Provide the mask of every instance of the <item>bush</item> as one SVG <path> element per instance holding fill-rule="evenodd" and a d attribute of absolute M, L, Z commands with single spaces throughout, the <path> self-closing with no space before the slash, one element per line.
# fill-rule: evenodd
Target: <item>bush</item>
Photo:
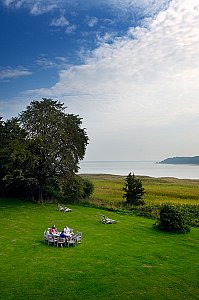
<path fill-rule="evenodd" d="M 162 206 L 160 210 L 160 218 L 158 224 L 158 228 L 165 231 L 172 232 L 182 233 L 189 232 L 190 230 L 188 218 L 188 216 L 185 209 L 184 209 L 180 207 L 166 204 Z"/>
<path fill-rule="evenodd" d="M 80 199 L 82 199 L 83 191 L 83 181 L 81 177 L 77 175 L 75 175 L 68 178 L 67 177 L 67 181 L 64 183 L 63 190 L 63 201 L 67 203 L 79 203 Z"/>
<path fill-rule="evenodd" d="M 91 181 L 87 178 L 83 178 L 83 199 L 88 199 L 94 191 L 94 185 L 92 181 Z"/>

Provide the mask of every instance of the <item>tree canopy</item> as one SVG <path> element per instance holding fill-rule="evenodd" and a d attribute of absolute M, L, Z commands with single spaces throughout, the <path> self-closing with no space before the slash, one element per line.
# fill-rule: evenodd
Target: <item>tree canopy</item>
<path fill-rule="evenodd" d="M 1 190 L 7 190 L 11 191 L 12 188 L 22 191 L 36 201 L 42 201 L 45 195 L 49 194 L 49 185 L 53 185 L 56 190 L 57 188 L 61 194 L 63 187 L 69 179 L 74 178 L 75 173 L 77 173 L 79 168 L 78 164 L 84 157 L 86 151 L 86 147 L 89 140 L 85 128 L 82 128 L 82 119 L 77 115 L 65 113 L 66 108 L 63 103 L 51 99 L 43 98 L 42 101 L 32 101 L 25 111 L 21 112 L 18 117 L 4 122 L 0 119 L 0 136 L 1 140 L 0 153 L 0 161 L 1 165 L 0 170 Z"/>

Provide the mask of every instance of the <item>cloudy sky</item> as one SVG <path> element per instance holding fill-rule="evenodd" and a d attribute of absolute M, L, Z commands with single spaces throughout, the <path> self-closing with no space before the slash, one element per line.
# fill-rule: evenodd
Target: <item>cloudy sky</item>
<path fill-rule="evenodd" d="M 4 119 L 17 116 L 33 100 L 39 100 L 44 97 L 59 100 L 65 103 L 68 112 L 80 115 L 83 119 L 83 125 L 87 130 L 90 141 L 85 160 L 159 160 L 172 156 L 190 156 L 199 155 L 199 140 L 198 136 L 199 118 L 199 0 L 61 0 L 0 0 L 0 54 L 0 114 Z"/>

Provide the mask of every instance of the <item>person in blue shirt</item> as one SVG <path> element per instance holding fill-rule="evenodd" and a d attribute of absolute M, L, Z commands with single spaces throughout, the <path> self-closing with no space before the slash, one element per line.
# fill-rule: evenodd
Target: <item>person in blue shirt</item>
<path fill-rule="evenodd" d="M 63 230 L 59 236 L 61 238 L 66 238 L 67 237 L 64 232 Z"/>

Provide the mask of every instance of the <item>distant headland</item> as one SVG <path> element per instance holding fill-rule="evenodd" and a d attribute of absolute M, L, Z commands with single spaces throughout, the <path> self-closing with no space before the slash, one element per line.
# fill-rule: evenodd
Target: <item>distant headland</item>
<path fill-rule="evenodd" d="M 194 164 L 199 165 L 199 156 L 195 156 L 193 157 L 177 157 L 167 158 L 157 163 L 164 164 Z"/>

